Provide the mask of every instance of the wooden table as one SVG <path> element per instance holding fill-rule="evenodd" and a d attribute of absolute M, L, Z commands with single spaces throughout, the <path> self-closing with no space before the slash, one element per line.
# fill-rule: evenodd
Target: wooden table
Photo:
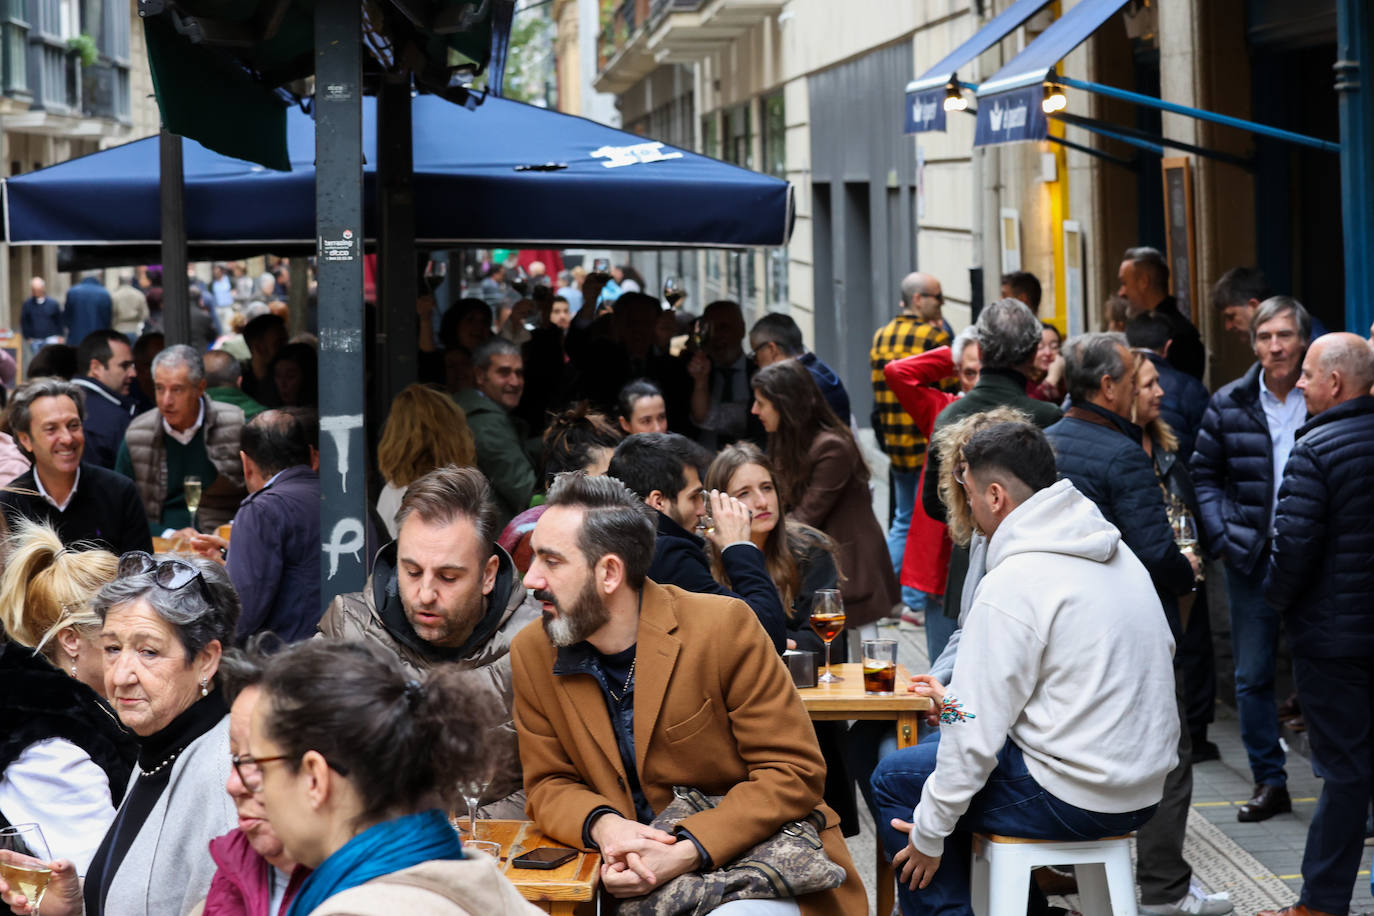
<path fill-rule="evenodd" d="M 869 695 L 864 693 L 862 663 L 846 663 L 832 666 L 843 681 L 836 683 L 823 683 L 811 688 L 798 688 L 802 701 L 813 721 L 892 720 L 895 724 L 899 749 L 917 744 L 917 726 L 921 716 L 933 706 L 931 699 L 906 692 L 910 676 L 906 668 L 898 664 L 894 694 L 890 696 Z M 895 894 L 895 880 L 880 839 L 875 837 L 876 860 L 877 914 L 892 913 Z"/>
<path fill-rule="evenodd" d="M 478 820 L 476 839 L 501 843 L 501 871 L 524 897 L 554 916 L 572 916 L 583 902 L 594 908 L 599 878 L 600 857 L 597 853 L 581 852 L 570 862 L 551 870 L 511 868 L 510 860 L 527 851 L 542 847 L 567 848 L 542 834 L 530 821 L 508 820 Z"/>

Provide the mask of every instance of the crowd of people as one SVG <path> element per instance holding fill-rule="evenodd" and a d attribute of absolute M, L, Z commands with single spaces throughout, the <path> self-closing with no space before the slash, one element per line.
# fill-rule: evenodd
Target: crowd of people
<path fill-rule="evenodd" d="M 1231 902 L 1196 890 L 1183 850 L 1193 762 L 1206 758 L 1217 683 L 1204 576 L 1225 575 L 1235 649 L 1237 704 L 1256 791 L 1237 816 L 1259 821 L 1289 810 L 1275 683 L 1281 621 L 1294 661 L 1298 701 L 1325 784 L 1307 848 L 1302 899 L 1287 916 L 1347 912 L 1371 798 L 1374 630 L 1368 620 L 1371 495 L 1360 474 L 1374 458 L 1374 348 L 1352 333 L 1317 334 L 1300 302 L 1270 293 L 1256 270 L 1233 270 L 1217 283 L 1213 302 L 1251 342 L 1258 363 L 1210 395 L 1201 336 L 1173 300 L 1160 253 L 1136 247 L 1120 265 L 1120 329 L 1065 338 L 1038 316 L 1039 280 L 1014 272 L 972 326 L 953 334 L 937 277 L 915 272 L 901 281 L 895 315 L 872 339 L 873 429 L 891 465 L 892 519 L 880 525 L 851 394 L 787 314 L 767 313 L 749 326 L 738 303 L 717 300 L 693 315 L 680 293 L 661 303 L 629 267 L 578 273 L 493 264 L 474 299 L 418 301 L 420 382 L 401 391 L 384 419 L 369 482 L 380 548 L 361 593 L 321 594 L 316 358 L 270 304 L 229 337 L 164 347 L 158 330 L 116 327 L 107 308 L 77 342 L 72 373 L 32 371 L 79 326 L 35 290 L 35 356 L 3 415 L 14 471 L 0 496 L 7 535 L 0 584 L 0 820 L 41 825 L 56 861 L 0 850 L 0 862 L 47 870 L 43 916 L 531 911 L 493 860 L 463 843 L 450 820 L 470 800 L 483 818 L 527 818 L 558 843 L 600 851 L 602 893 L 624 913 L 863 914 L 867 899 L 846 845 L 867 806 L 897 872 L 902 913 L 971 913 L 971 834 L 1067 840 L 1136 834 L 1143 914 L 1227 914 Z M 781 655 L 824 648 L 809 623 L 818 591 L 839 590 L 851 630 L 900 621 L 924 627 L 932 665 L 903 686 L 934 704 L 917 746 L 901 750 L 882 723 L 810 722 Z M 233 265 L 217 266 L 205 308 L 244 316 Z M 781 836 L 811 838 L 809 856 L 769 859 Z M 36 910 L 6 871 L 0 898 L 19 914 Z M 747 859 L 781 874 L 781 884 L 740 878 Z M 1039 883 L 1030 884 L 1027 907 L 1048 912 Z M 273 294 L 272 276 L 242 294 Z M 77 303 L 105 291 L 83 281 Z"/>

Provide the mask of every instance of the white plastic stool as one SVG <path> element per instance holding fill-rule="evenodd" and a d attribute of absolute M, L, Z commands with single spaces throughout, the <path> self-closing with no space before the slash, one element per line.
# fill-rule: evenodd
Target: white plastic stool
<path fill-rule="evenodd" d="M 1050 841 L 984 834 L 974 834 L 971 872 L 971 890 L 973 910 L 976 916 L 1025 916 L 1032 868 L 1045 865 L 1073 865 L 1078 883 L 1081 912 L 1086 916 L 1138 916 L 1128 835 L 1091 841 Z"/>

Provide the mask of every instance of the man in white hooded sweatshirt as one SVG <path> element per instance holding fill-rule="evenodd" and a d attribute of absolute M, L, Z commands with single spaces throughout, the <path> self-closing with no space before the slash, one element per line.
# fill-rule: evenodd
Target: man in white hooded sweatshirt
<path fill-rule="evenodd" d="M 1161 798 L 1166 775 L 1175 765 L 1179 723 L 1174 702 L 1173 639 L 1149 574 L 1090 500 L 1057 476 L 1054 455 L 1042 432 L 1028 423 L 1008 422 L 978 430 L 963 448 L 955 476 L 965 488 L 977 528 L 989 538 L 985 575 L 977 587 L 948 689 L 926 675 L 912 689 L 932 695 L 942 703 L 940 736 L 882 759 L 872 779 L 884 843 L 899 872 L 899 896 L 903 914 L 972 914 L 969 883 L 970 835 L 974 831 L 1053 840 L 1088 840 L 1128 833 L 1148 820 Z"/>

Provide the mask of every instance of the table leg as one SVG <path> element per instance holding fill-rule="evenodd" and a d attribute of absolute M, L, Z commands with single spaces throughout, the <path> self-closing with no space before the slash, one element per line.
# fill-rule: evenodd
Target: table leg
<path fill-rule="evenodd" d="M 918 712 L 898 712 L 896 721 L 898 749 L 917 745 L 917 730 L 920 719 L 924 713 Z"/>

